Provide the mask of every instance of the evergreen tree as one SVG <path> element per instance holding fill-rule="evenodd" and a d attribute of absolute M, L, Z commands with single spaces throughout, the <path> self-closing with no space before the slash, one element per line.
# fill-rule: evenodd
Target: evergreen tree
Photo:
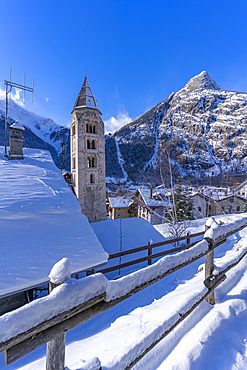
<path fill-rule="evenodd" d="M 175 208 L 176 210 L 177 222 L 180 222 L 188 220 L 192 220 L 194 219 L 193 214 L 193 203 L 191 199 L 191 190 L 187 185 L 183 185 L 182 182 L 182 178 L 180 177 L 175 187 L 174 192 Z"/>

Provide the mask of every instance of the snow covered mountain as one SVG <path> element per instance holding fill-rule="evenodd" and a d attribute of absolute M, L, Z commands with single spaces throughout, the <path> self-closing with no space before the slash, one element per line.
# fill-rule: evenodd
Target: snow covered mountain
<path fill-rule="evenodd" d="M 12 100 L 8 107 L 8 119 L 10 123 L 12 123 L 17 120 L 25 127 L 24 136 L 24 147 L 43 149 L 49 150 L 56 165 L 60 166 L 61 160 L 61 152 L 62 134 L 65 133 L 64 137 L 66 144 L 66 154 L 64 160 L 64 167 L 66 170 L 70 170 L 70 142 L 69 138 L 70 130 L 57 124 L 51 118 L 43 118 L 22 108 Z M 0 100 L 0 145 L 4 145 L 4 136 L 5 114 L 5 100 Z"/>
<path fill-rule="evenodd" d="M 199 177 L 215 175 L 229 171 L 241 173 L 247 170 L 247 93 L 224 90 L 220 88 L 207 72 L 204 71 L 194 77 L 180 90 L 176 93 L 172 93 L 168 98 L 134 121 L 123 127 L 113 135 L 106 136 L 106 150 L 111 150 L 111 155 L 107 156 L 106 167 L 108 176 L 125 179 L 127 173 L 130 179 L 134 180 L 141 177 L 140 173 L 150 174 L 154 177 L 159 178 L 159 158 L 164 159 L 168 152 L 173 164 L 183 176 Z M 121 156 L 119 160 L 115 159 Z"/>

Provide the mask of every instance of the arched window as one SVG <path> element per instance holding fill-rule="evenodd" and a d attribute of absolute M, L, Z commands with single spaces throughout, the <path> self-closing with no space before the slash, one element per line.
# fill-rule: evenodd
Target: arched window
<path fill-rule="evenodd" d="M 86 132 L 89 132 L 89 128 L 87 123 L 86 126 Z"/>
<path fill-rule="evenodd" d="M 95 126 L 93 126 L 93 133 L 96 133 L 95 128 Z"/>
<path fill-rule="evenodd" d="M 90 158 L 88 156 L 87 161 L 87 165 L 88 167 L 92 167 L 92 162 Z"/>
<path fill-rule="evenodd" d="M 87 149 L 90 149 L 90 142 L 91 141 L 87 140 Z"/>
<path fill-rule="evenodd" d="M 92 144 L 92 149 L 96 149 L 95 145 L 95 141 L 93 139 Z"/>
<path fill-rule="evenodd" d="M 97 167 L 97 164 L 96 159 L 94 156 L 92 159 L 92 167 Z"/>
<path fill-rule="evenodd" d="M 90 174 L 90 183 L 94 183 L 95 181 L 94 182 L 95 178 L 94 180 L 94 174 Z"/>
<path fill-rule="evenodd" d="M 92 126 L 90 124 L 90 133 L 92 133 Z"/>

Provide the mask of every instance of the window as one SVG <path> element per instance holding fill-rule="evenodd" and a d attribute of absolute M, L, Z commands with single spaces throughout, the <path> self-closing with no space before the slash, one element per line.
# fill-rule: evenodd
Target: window
<path fill-rule="evenodd" d="M 76 167 L 76 159 L 74 156 L 72 159 L 72 169 L 75 169 Z"/>
<path fill-rule="evenodd" d="M 95 126 L 93 126 L 93 133 L 96 133 Z"/>
<path fill-rule="evenodd" d="M 94 183 L 95 181 L 94 174 L 90 174 L 90 183 Z"/>
<path fill-rule="evenodd" d="M 89 128 L 87 123 L 86 126 L 86 132 L 89 132 Z"/>
<path fill-rule="evenodd" d="M 95 145 L 95 141 L 93 139 L 92 144 L 92 149 L 96 149 Z"/>
<path fill-rule="evenodd" d="M 87 149 L 90 149 L 90 142 L 91 141 L 87 140 Z"/>
<path fill-rule="evenodd" d="M 92 160 L 92 167 L 96 167 L 96 158 L 93 157 Z"/>
<path fill-rule="evenodd" d="M 71 133 L 73 137 L 75 134 L 75 126 L 74 124 L 71 128 Z"/>
<path fill-rule="evenodd" d="M 237 206 L 237 212 L 240 212 L 240 206 Z"/>
<path fill-rule="evenodd" d="M 92 133 L 93 132 L 92 127 L 90 124 L 90 133 Z"/>
<path fill-rule="evenodd" d="M 90 158 L 88 156 L 87 161 L 87 165 L 88 167 L 92 167 L 92 162 Z"/>

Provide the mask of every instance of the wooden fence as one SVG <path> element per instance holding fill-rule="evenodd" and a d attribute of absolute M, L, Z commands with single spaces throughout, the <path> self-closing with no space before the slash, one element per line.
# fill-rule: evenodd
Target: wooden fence
<path fill-rule="evenodd" d="M 147 250 L 148 252 L 147 256 L 123 263 L 99 270 L 98 272 L 105 274 L 110 272 L 134 265 L 143 262 L 148 261 L 148 265 L 152 265 L 152 259 L 158 258 L 173 253 L 187 249 L 195 245 L 198 241 L 191 243 L 190 242 L 191 239 L 200 236 L 204 235 L 205 231 L 193 234 L 188 234 L 188 235 L 151 244 L 120 252 L 109 255 L 109 260 L 119 258 L 128 255 L 140 252 Z M 171 244 L 175 243 L 186 240 L 186 244 L 179 247 L 174 247 L 174 248 L 157 253 L 153 254 L 153 249 L 162 246 Z"/>
<path fill-rule="evenodd" d="M 69 311 L 64 312 L 40 324 L 5 341 L 0 343 L 0 351 L 5 351 L 6 364 L 9 364 L 49 341 L 46 360 L 46 370 L 64 370 L 65 332 L 99 314 L 105 311 L 157 281 L 204 256 L 205 256 L 205 277 L 204 284 L 207 290 L 187 311 L 179 315 L 179 319 L 174 323 L 169 325 L 165 332 L 161 334 L 151 345 L 137 353 L 135 353 L 131 363 L 126 364 L 119 369 L 129 370 L 149 351 L 162 339 L 166 336 L 182 321 L 205 299 L 211 304 L 214 304 L 214 290 L 220 283 L 226 279 L 225 273 L 238 264 L 247 255 L 247 250 L 236 259 L 217 275 L 212 275 L 214 249 L 226 241 L 227 237 L 234 234 L 247 226 L 247 217 L 241 226 L 236 225 L 223 235 L 224 236 L 215 240 L 205 235 L 205 244 L 208 246 L 204 249 L 198 249 L 198 253 L 192 254 L 190 258 L 176 263 L 174 267 L 170 268 L 163 273 L 150 280 L 148 280 L 133 288 L 121 297 L 108 301 L 106 299 L 106 292 L 103 293 L 75 307 Z"/>

